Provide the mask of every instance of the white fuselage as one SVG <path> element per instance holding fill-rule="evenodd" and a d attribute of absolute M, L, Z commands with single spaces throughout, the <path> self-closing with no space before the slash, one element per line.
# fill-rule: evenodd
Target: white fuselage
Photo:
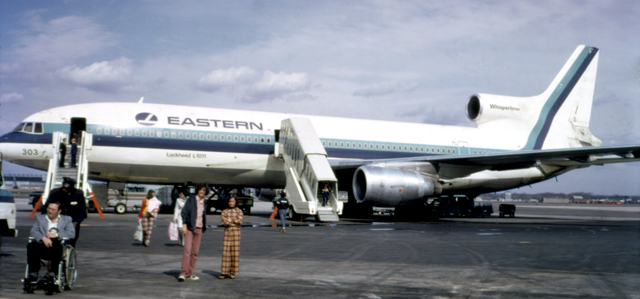
<path fill-rule="evenodd" d="M 499 132 L 476 128 L 302 115 L 139 103 L 99 103 L 66 106 L 38 112 L 26 118 L 23 123 L 42 123 L 42 132 L 15 132 L 4 135 L 0 141 L 0 149 L 6 160 L 26 166 L 46 170 L 54 148 L 51 142 L 51 134 L 56 131 L 70 133 L 78 128 L 93 134 L 93 147 L 87 154 L 91 179 L 128 182 L 172 184 L 188 182 L 205 182 L 217 185 L 238 185 L 256 187 L 284 187 L 283 161 L 273 155 L 276 138 L 282 120 L 292 117 L 309 118 L 330 159 L 388 159 L 434 155 L 464 155 L 521 150 L 528 136 L 518 129 L 504 128 Z M 508 189 L 548 179 L 536 167 L 522 170 L 500 171 L 482 171 L 466 177 L 442 177 L 444 190 L 461 190 L 479 188 L 485 192 Z"/>

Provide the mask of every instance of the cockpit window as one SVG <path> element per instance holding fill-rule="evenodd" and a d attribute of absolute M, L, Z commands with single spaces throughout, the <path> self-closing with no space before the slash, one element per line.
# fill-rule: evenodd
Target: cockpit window
<path fill-rule="evenodd" d="M 14 130 L 14 132 L 18 132 L 22 131 L 23 127 L 24 127 L 25 123 L 20 123 Z"/>
<path fill-rule="evenodd" d="M 43 128 L 42 123 L 35 123 L 35 129 L 34 133 L 43 133 Z"/>
<path fill-rule="evenodd" d="M 33 123 L 26 123 L 26 124 L 23 130 L 24 132 L 31 133 L 33 130 Z"/>

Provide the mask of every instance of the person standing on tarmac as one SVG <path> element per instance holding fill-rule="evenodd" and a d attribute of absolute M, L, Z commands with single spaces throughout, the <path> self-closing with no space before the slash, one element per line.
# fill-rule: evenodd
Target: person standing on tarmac
<path fill-rule="evenodd" d="M 206 208 L 205 197 L 208 193 L 209 189 L 206 184 L 196 184 L 196 194 L 192 195 L 188 197 L 181 212 L 181 216 L 183 224 L 181 230 L 184 235 L 184 246 L 182 259 L 181 270 L 178 279 L 179 282 L 183 282 L 186 280 L 199 280 L 198 276 L 192 275 L 197 261 L 202 235 L 206 230 Z"/>
<path fill-rule="evenodd" d="M 273 200 L 274 205 L 277 207 L 279 216 L 281 221 L 281 225 L 280 232 L 285 232 L 285 220 L 287 212 L 289 207 L 289 202 L 287 198 L 286 200 L 286 193 L 287 192 L 283 191 L 280 193 L 281 197 Z"/>
<path fill-rule="evenodd" d="M 74 179 L 68 177 L 64 177 L 62 187 L 53 189 L 47 199 L 47 208 L 50 203 L 56 202 L 60 204 L 61 215 L 71 216 L 75 230 L 75 237 L 69 241 L 73 247 L 76 247 L 76 243 L 79 237 L 80 228 L 82 222 L 87 216 L 86 200 L 82 190 L 78 190 L 75 188 L 76 182 Z"/>

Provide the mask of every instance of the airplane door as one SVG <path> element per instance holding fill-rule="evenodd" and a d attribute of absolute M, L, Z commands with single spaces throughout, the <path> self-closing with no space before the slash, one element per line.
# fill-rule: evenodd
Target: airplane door
<path fill-rule="evenodd" d="M 457 146 L 458 144 L 459 152 L 462 155 L 470 154 L 470 150 L 468 142 L 464 141 L 458 141 Z"/>
<path fill-rule="evenodd" d="M 80 140 L 81 134 L 82 131 L 86 131 L 86 118 L 71 118 L 71 130 L 70 134 L 71 138 L 76 138 L 76 142 L 80 145 L 82 141 Z"/>

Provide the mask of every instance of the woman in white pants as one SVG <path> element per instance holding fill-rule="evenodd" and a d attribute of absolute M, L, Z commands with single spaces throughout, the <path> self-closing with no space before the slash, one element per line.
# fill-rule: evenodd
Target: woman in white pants
<path fill-rule="evenodd" d="M 181 215 L 182 208 L 184 207 L 186 200 L 186 196 L 188 196 L 188 189 L 184 189 L 179 192 L 179 198 L 176 199 L 175 207 L 174 212 L 174 218 L 173 220 L 177 225 L 179 233 L 178 241 L 180 246 L 184 246 L 184 235 L 181 231 L 180 228 L 182 228 L 183 224 L 182 218 Z"/>

